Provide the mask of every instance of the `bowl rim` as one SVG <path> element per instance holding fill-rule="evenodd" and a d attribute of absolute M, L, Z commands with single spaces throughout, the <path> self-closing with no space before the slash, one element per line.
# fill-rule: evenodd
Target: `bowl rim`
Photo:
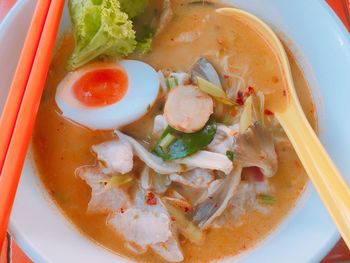
<path fill-rule="evenodd" d="M 18 230 L 14 225 L 10 224 L 9 231 L 12 236 L 29 257 L 33 259 L 36 259 L 41 262 L 46 261 L 40 254 L 40 251 L 35 247 L 30 244 L 26 239 Z M 347 30 L 345 26 L 334 12 L 328 5 L 325 1 L 321 0 L 315 0 L 315 2 L 319 3 L 326 12 L 332 19 L 334 23 L 337 27 L 336 29 L 344 40 L 348 42 L 344 45 L 350 46 L 350 35 Z M 24 0 L 18 0 L 15 4 L 7 14 L 4 18 L 0 24 L 0 39 L 1 39 L 19 12 L 27 2 Z M 334 231 L 328 242 L 324 247 L 322 251 L 314 252 L 313 260 L 318 261 L 323 258 L 336 243 L 340 236 L 338 232 Z M 282 221 L 283 222 L 289 215 Z"/>

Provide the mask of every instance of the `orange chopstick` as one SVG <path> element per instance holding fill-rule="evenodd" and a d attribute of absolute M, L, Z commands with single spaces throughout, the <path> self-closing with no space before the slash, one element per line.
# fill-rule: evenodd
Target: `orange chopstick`
<path fill-rule="evenodd" d="M 0 138 L 0 172 L 2 169 L 3 165 L 16 120 L 19 109 L 32 66 L 39 42 L 47 14 L 49 9 L 50 1 L 46 0 L 39 0 L 36 6 L 35 12 L 30 26 L 17 67 L 1 117 L 0 122 L 1 135 Z"/>
<path fill-rule="evenodd" d="M 28 81 L 26 87 L 13 132 L 1 173 L 0 180 L 0 247 L 6 233 L 7 225 L 14 200 L 23 165 L 34 125 L 36 116 L 50 63 L 53 49 L 64 4 L 64 0 L 53 0 L 50 4 L 49 11 L 45 23 Z"/>

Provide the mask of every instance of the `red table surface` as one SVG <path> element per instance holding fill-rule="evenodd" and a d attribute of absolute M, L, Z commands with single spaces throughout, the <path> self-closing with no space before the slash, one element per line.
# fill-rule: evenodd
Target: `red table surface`
<path fill-rule="evenodd" d="M 0 252 L 0 263 L 31 263 L 31 261 L 25 254 L 18 246 L 14 240 L 9 236 L 8 236 L 4 246 Z M 342 238 L 325 258 L 321 263 L 329 263 L 350 262 L 350 251 L 347 247 Z M 342 20 L 349 31 L 350 31 L 350 0 L 326 0 L 327 2 Z M 14 4 L 17 0 L 0 0 L 0 22 Z"/>

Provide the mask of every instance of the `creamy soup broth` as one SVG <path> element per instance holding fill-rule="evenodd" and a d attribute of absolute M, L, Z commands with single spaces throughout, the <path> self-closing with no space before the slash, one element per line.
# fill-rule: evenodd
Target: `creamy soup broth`
<path fill-rule="evenodd" d="M 113 252 L 141 262 L 161 262 L 165 261 L 150 250 L 146 254 L 138 255 L 125 248 L 123 238 L 110 226 L 106 224 L 107 214 L 90 214 L 85 211 L 90 198 L 90 187 L 74 174 L 77 167 L 88 164 L 94 164 L 95 158 L 91 152 L 91 145 L 114 138 L 112 131 L 92 131 L 76 124 L 62 117 L 54 99 L 57 85 L 67 73 L 65 68 L 67 60 L 74 46 L 74 40 L 70 34 L 66 34 L 60 41 L 60 45 L 52 61 L 33 136 L 33 148 L 41 180 L 50 195 L 68 219 L 87 237 Z M 137 54 L 134 58 L 142 60 L 151 65 L 157 70 L 167 68 L 184 71 L 188 70 L 198 57 L 204 55 L 215 65 L 219 72 L 226 66 L 233 69 L 234 74 L 243 78 L 246 85 L 262 91 L 266 94 L 267 107 L 271 109 L 283 109 L 285 100 L 280 71 L 274 55 L 264 41 L 245 25 L 238 21 L 215 13 L 216 5 L 202 5 L 194 4 L 188 5 L 188 1 L 176 0 L 174 3 L 176 16 L 162 33 L 156 36 L 150 53 L 140 58 Z M 184 239 L 180 240 L 186 262 L 205 262 L 235 255 L 252 247 L 274 230 L 293 207 L 303 191 L 307 182 L 307 176 L 298 158 L 289 143 L 281 143 L 276 146 L 279 163 L 278 173 L 270 180 L 277 201 L 269 207 L 269 212 L 265 214 L 255 211 L 247 211 L 237 224 L 227 227 L 206 229 L 205 242 L 201 245 L 195 245 Z M 312 126 L 316 128 L 314 107 L 307 83 L 294 57 L 289 53 L 293 76 L 302 106 Z M 133 124 L 125 127 L 123 131 L 145 141 L 152 129 L 152 119 L 162 106 L 163 101 L 159 100 L 152 108 L 149 113 Z M 150 6 L 145 14 L 146 18 L 160 10 L 160 1 L 150 1 Z M 225 58 L 227 65 L 222 63 Z"/>

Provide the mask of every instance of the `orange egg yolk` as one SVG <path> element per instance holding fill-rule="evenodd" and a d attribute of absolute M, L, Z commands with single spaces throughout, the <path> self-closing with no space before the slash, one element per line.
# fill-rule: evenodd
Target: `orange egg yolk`
<path fill-rule="evenodd" d="M 73 92 L 75 96 L 80 102 L 86 106 L 95 107 L 101 106 L 105 106 L 116 103 L 118 101 L 123 98 L 127 91 L 128 85 L 128 78 L 126 73 L 123 69 L 119 68 L 113 68 L 109 69 L 100 69 L 89 72 L 85 74 L 74 84 L 73 88 Z"/>

